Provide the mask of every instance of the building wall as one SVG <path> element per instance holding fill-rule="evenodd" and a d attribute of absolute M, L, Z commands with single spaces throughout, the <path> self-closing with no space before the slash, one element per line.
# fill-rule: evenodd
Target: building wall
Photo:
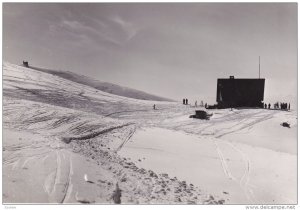
<path fill-rule="evenodd" d="M 218 79 L 217 86 L 217 97 L 218 107 L 222 108 L 235 107 L 261 107 L 264 99 L 264 91 L 265 79 Z"/>

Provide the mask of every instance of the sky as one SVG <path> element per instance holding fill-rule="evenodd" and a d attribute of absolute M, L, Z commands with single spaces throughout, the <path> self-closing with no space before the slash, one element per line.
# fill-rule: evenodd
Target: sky
<path fill-rule="evenodd" d="M 41 67 L 74 72 L 88 76 L 101 81 L 109 82 L 133 88 L 157 95 L 181 101 L 186 97 L 191 102 L 202 100 L 211 104 L 216 103 L 216 87 L 218 78 L 229 78 L 232 74 L 236 78 L 258 78 L 258 59 L 260 55 L 261 77 L 266 79 L 265 90 L 265 102 L 285 101 L 291 100 L 295 103 L 297 95 L 297 3 L 63 3 L 3 3 L 3 60 L 15 64 L 21 64 L 23 60 L 28 60 L 31 65 Z"/>

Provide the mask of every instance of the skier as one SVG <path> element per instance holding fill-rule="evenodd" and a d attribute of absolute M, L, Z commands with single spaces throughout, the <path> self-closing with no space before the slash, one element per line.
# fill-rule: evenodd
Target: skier
<path fill-rule="evenodd" d="M 156 105 L 154 103 L 153 107 L 154 111 L 156 109 Z"/>

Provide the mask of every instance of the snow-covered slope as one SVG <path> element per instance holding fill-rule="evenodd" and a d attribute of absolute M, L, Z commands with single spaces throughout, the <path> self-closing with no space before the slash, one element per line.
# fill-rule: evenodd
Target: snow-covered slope
<path fill-rule="evenodd" d="M 171 178 L 137 166 L 132 160 L 120 157 L 117 153 L 140 126 L 145 123 L 150 124 L 156 121 L 160 121 L 161 111 L 167 108 L 177 107 L 177 103 L 140 100 L 115 95 L 100 91 L 92 87 L 84 85 L 50 74 L 7 63 L 3 67 L 3 121 L 4 126 L 3 135 L 3 202 L 9 203 L 113 203 L 112 196 L 117 182 L 122 190 L 122 203 L 218 203 L 219 201 L 208 194 L 203 194 L 198 187 L 186 187 L 181 184 L 181 180 Z M 133 114 L 132 113 L 140 114 L 140 120 L 130 119 L 117 119 L 119 115 Z M 158 110 L 152 110 L 153 103 L 156 103 Z M 188 188 L 193 196 L 185 192 Z M 180 192 L 173 193 L 180 188 Z"/>
<path fill-rule="evenodd" d="M 102 82 L 88 77 L 83 75 L 79 75 L 75 73 L 68 71 L 60 71 L 41 68 L 35 67 L 30 66 L 30 68 L 40 71 L 55 75 L 66 79 L 75 82 L 85 85 L 90 86 L 98 90 L 117 95 L 131 98 L 144 100 L 163 101 L 173 101 L 173 100 L 153 95 L 145 92 L 122 86 L 106 82 Z"/>
<path fill-rule="evenodd" d="M 210 120 L 201 120 L 189 118 L 197 108 L 173 102 L 141 100 L 120 96 L 98 90 L 93 87 L 69 80 L 59 76 L 11 64 L 5 63 L 3 68 L 3 203 L 113 203 L 112 196 L 117 182 L 122 192 L 122 203 L 171 204 L 177 203 L 216 204 L 228 203 L 239 204 L 295 204 L 297 200 L 297 114 L 294 110 L 288 111 L 256 109 L 210 110 L 213 115 Z M 284 122 L 289 122 L 290 128 L 280 126 Z M 155 102 L 157 109 L 151 108 Z"/>
<path fill-rule="evenodd" d="M 159 123 L 154 127 L 138 131 L 119 153 L 124 157 L 138 161 L 138 167 L 150 168 L 157 172 L 163 172 L 187 181 L 225 199 L 226 203 L 239 204 L 295 204 L 297 200 L 297 117 L 296 113 L 276 110 L 246 109 L 236 110 L 210 110 L 214 115 L 208 122 L 189 118 L 185 115 L 169 118 Z M 280 126 L 284 122 L 290 123 L 290 128 Z"/>

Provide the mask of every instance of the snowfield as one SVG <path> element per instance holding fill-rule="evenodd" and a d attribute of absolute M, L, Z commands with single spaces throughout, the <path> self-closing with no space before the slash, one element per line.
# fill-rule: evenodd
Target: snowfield
<path fill-rule="evenodd" d="M 94 203 L 113 204 L 112 196 L 117 182 L 122 192 L 121 203 L 139 204 L 297 204 L 297 110 L 285 111 L 257 109 L 209 110 L 213 115 L 210 120 L 199 120 L 188 117 L 198 108 L 183 105 L 176 102 L 150 101 L 135 99 L 103 92 L 87 84 L 82 84 L 51 74 L 7 63 L 3 64 L 3 203 Z M 290 128 L 280 126 L 284 122 L 289 122 Z M 156 104 L 157 110 L 153 110 L 152 105 Z"/>

